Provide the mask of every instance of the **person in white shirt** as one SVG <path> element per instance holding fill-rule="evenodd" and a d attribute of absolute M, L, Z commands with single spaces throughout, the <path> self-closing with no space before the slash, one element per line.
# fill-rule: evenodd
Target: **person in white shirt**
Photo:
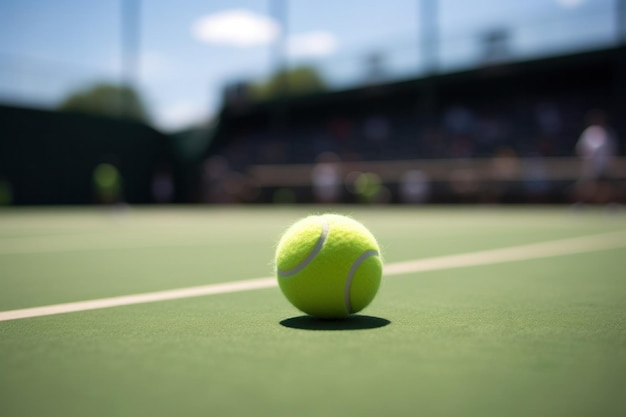
<path fill-rule="evenodd" d="M 588 117 L 589 123 L 588 127 L 583 131 L 577 143 L 576 148 L 577 154 L 582 158 L 583 166 L 582 175 L 584 179 L 598 180 L 608 176 L 612 161 L 616 155 L 615 142 L 611 129 L 606 125 L 606 117 L 602 111 L 596 110 L 589 113 Z"/>
<path fill-rule="evenodd" d="M 579 199 L 600 203 L 606 203 L 611 201 L 612 187 L 610 182 L 611 172 L 611 165 L 617 153 L 615 135 L 606 122 L 606 115 L 600 110 L 593 110 L 587 114 L 588 127 L 582 133 L 576 145 L 576 153 L 581 157 L 581 167 L 580 190 L 582 194 Z"/>

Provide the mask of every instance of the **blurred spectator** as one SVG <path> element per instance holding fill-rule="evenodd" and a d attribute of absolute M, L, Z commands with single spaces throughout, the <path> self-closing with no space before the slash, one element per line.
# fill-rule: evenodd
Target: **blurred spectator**
<path fill-rule="evenodd" d="M 576 152 L 582 159 L 582 170 L 581 174 L 583 179 L 596 180 L 606 178 L 609 174 L 611 163 L 616 154 L 616 145 L 614 135 L 611 129 L 607 126 L 605 113 L 599 110 L 593 110 L 587 116 L 588 127 L 582 133 L 576 145 Z"/>
<path fill-rule="evenodd" d="M 428 201 L 430 194 L 430 182 L 426 174 L 420 170 L 414 169 L 416 170 L 410 170 L 404 173 L 401 180 L 400 187 L 400 197 L 403 202 L 414 204 L 424 203 Z"/>
<path fill-rule="evenodd" d="M 598 110 L 592 110 L 587 115 L 586 119 L 588 127 L 582 133 L 576 145 L 576 152 L 581 158 L 581 176 L 578 189 L 578 200 L 583 202 L 606 203 L 612 201 L 613 187 L 610 181 L 610 172 L 611 164 L 617 153 L 615 135 L 612 130 L 607 124 L 605 112 Z"/>
<path fill-rule="evenodd" d="M 335 154 L 331 152 L 324 152 L 317 157 L 317 162 L 312 171 L 312 182 L 314 195 L 317 202 L 327 204 L 340 202 L 342 195 L 342 177 L 340 161 L 339 157 Z"/>

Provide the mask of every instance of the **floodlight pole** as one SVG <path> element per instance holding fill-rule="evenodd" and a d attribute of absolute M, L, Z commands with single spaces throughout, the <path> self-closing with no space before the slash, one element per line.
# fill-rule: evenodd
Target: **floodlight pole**
<path fill-rule="evenodd" d="M 619 46 L 626 45 L 626 0 L 617 0 L 616 3 L 616 13 L 615 13 L 617 21 L 616 23 L 617 33 L 617 42 Z"/>
<path fill-rule="evenodd" d="M 431 75 L 437 72 L 438 68 L 438 51 L 439 47 L 438 24 L 438 0 L 419 0 L 419 8 L 420 12 L 419 23 L 421 29 L 420 32 L 421 40 L 420 38 L 421 54 L 424 65 L 424 71 L 427 76 Z"/>
<path fill-rule="evenodd" d="M 287 45 L 288 21 L 288 0 L 271 0 L 271 13 L 278 23 L 280 28 L 277 38 L 273 44 L 274 68 L 277 83 L 271 120 L 271 129 L 274 133 L 275 138 L 280 142 L 287 141 L 288 119 L 289 82 L 288 78 Z"/>
<path fill-rule="evenodd" d="M 616 111 L 616 116 L 626 114 L 626 54 L 622 53 L 621 50 L 626 47 L 626 0 L 617 0 L 615 5 L 616 27 L 617 32 L 616 37 L 616 41 L 618 52 L 615 71 L 616 76 L 615 85 Z"/>
<path fill-rule="evenodd" d="M 288 68 L 286 48 L 287 50 L 288 14 L 288 0 L 272 0 L 272 14 L 279 24 L 280 28 L 278 35 L 274 43 L 274 56 L 275 70 L 277 75 L 282 75 L 277 77 L 278 84 L 277 89 L 277 95 L 279 98 L 286 97 L 289 92 L 288 78 L 286 74 Z"/>
<path fill-rule="evenodd" d="M 438 0 L 419 0 L 418 8 L 420 13 L 418 24 L 421 28 L 419 32 L 420 36 L 419 43 L 420 52 L 423 62 L 424 70 L 423 85 L 418 106 L 421 114 L 427 125 L 433 123 L 436 109 L 436 82 L 435 77 L 438 71 L 439 30 L 438 25 Z"/>

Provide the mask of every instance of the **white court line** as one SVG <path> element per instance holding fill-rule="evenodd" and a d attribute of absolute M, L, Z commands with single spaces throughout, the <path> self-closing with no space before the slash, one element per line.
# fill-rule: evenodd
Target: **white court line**
<path fill-rule="evenodd" d="M 412 261 L 389 264 L 384 269 L 385 276 L 485 265 L 550 257 L 605 250 L 626 246 L 626 230 L 597 235 L 566 239 L 463 254 L 437 257 Z M 153 302 L 253 290 L 258 289 L 276 287 L 278 282 L 272 277 L 254 279 L 140 294 L 99 299 L 31 308 L 0 312 L 0 321 L 4 321 L 99 309 Z"/>

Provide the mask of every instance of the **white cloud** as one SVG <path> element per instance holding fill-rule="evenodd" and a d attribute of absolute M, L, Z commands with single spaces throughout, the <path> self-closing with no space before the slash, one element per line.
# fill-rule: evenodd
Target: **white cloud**
<path fill-rule="evenodd" d="M 159 110 L 158 119 L 157 117 L 159 127 L 166 131 L 175 131 L 195 126 L 207 121 L 208 116 L 204 107 L 192 102 L 180 101 Z"/>
<path fill-rule="evenodd" d="M 232 9 L 205 16 L 197 20 L 192 27 L 192 33 L 199 40 L 210 43 L 242 47 L 265 45 L 274 41 L 280 32 L 280 27 L 274 20 L 269 17 L 243 9 Z"/>
<path fill-rule="evenodd" d="M 565 8 L 575 8 L 581 5 L 584 1 L 585 0 L 556 0 L 559 5 Z"/>
<path fill-rule="evenodd" d="M 337 47 L 337 39 L 332 33 L 324 31 L 314 31 L 291 36 L 288 41 L 287 47 L 289 55 L 293 57 L 318 57 L 330 55 L 336 51 Z"/>

